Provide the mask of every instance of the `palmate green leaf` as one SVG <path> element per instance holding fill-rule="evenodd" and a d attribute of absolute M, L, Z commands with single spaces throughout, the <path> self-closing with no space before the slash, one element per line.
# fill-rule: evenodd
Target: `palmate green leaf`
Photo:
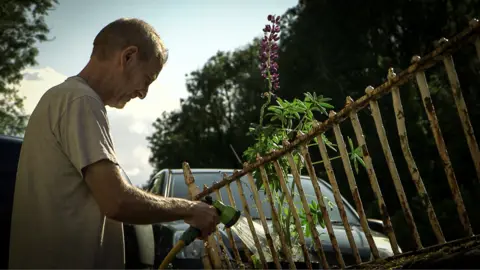
<path fill-rule="evenodd" d="M 306 222 L 304 226 L 305 229 L 303 230 L 305 230 L 304 234 L 307 238 L 311 237 L 311 233 L 310 226 L 308 222 Z"/>
<path fill-rule="evenodd" d="M 309 205 L 310 210 L 312 213 L 316 213 L 317 209 L 318 211 L 318 206 L 316 202 L 317 201 L 312 201 Z"/>
<path fill-rule="evenodd" d="M 333 151 L 337 152 L 337 148 L 336 150 L 335 146 L 338 146 L 332 142 L 326 137 L 325 133 L 323 133 L 322 132 L 321 137 L 326 146 L 333 150 Z"/>
<path fill-rule="evenodd" d="M 268 110 L 274 111 L 273 110 L 281 111 L 285 110 L 283 109 L 285 108 L 279 105 L 271 105 L 267 107 L 267 111 Z"/>
<path fill-rule="evenodd" d="M 330 109 L 334 109 L 334 106 L 330 104 L 322 102 L 322 103 L 319 104 L 324 108 Z"/>
<path fill-rule="evenodd" d="M 362 166 L 366 168 L 366 166 L 363 160 L 363 154 L 361 146 L 359 146 L 355 149 L 354 153 L 355 151 L 355 158 Z"/>
<path fill-rule="evenodd" d="M 281 107 L 287 110 L 294 106 L 294 102 L 286 101 L 288 100 L 283 100 L 281 103 Z"/>
<path fill-rule="evenodd" d="M 358 166 L 357 159 L 354 157 L 356 156 L 355 149 L 353 145 L 353 143 L 350 137 L 348 137 L 348 141 L 351 152 L 350 155 L 350 160 L 353 162 L 354 168 L 357 174 L 358 174 Z"/>
<path fill-rule="evenodd" d="M 304 126 L 300 129 L 305 133 L 308 133 L 313 127 L 312 128 L 312 123 L 311 121 L 307 121 L 302 125 Z"/>
<path fill-rule="evenodd" d="M 320 112 L 323 114 L 328 115 L 327 109 L 332 109 L 335 107 L 330 104 L 326 102 L 332 100 L 329 98 L 325 98 L 322 96 L 318 96 L 318 98 L 315 92 L 313 94 L 309 93 L 305 93 L 305 100 L 314 104 L 314 106 L 311 106 L 311 110 Z"/>
<path fill-rule="evenodd" d="M 330 211 L 332 211 L 335 206 L 336 206 L 334 202 L 330 200 L 328 200 L 327 205 L 328 206 L 330 207 Z"/>
<path fill-rule="evenodd" d="M 320 106 L 315 108 L 319 109 L 317 110 L 320 112 L 325 115 L 328 115 L 328 113 L 326 109 Z"/>
<path fill-rule="evenodd" d="M 354 153 L 351 157 L 351 160 L 352 158 L 354 164 L 355 172 L 358 174 L 359 171 L 357 159 L 356 160 L 355 155 Z"/>
<path fill-rule="evenodd" d="M 366 168 L 366 166 L 364 162 L 362 157 L 358 155 L 355 156 L 355 157 L 358 162 L 365 168 Z"/>
<path fill-rule="evenodd" d="M 314 199 L 309 205 L 309 206 L 312 216 L 315 225 L 315 223 L 317 223 L 323 228 L 325 228 L 326 227 L 325 222 L 322 211 L 321 212 L 320 206 Z"/>
<path fill-rule="evenodd" d="M 283 107 L 281 108 L 286 107 L 284 105 L 285 103 L 281 98 L 277 97 L 276 100 L 277 104 L 279 104 L 279 107 Z"/>
<path fill-rule="evenodd" d="M 306 112 L 306 116 L 308 120 L 312 120 L 313 118 L 313 114 L 311 110 L 309 110 Z"/>
<path fill-rule="evenodd" d="M 320 211 L 319 211 L 316 216 L 316 219 L 318 223 L 322 228 L 326 228 L 326 225 L 325 220 L 323 216 L 323 213 Z"/>
<path fill-rule="evenodd" d="M 264 116 L 271 116 L 270 118 L 270 122 L 276 122 L 274 121 L 278 120 L 284 125 L 285 125 L 286 119 L 284 115 L 282 114 L 277 114 L 269 113 Z"/>
<path fill-rule="evenodd" d="M 266 109 L 269 111 L 271 111 L 278 114 L 282 114 L 284 110 L 283 109 L 282 107 L 271 105 L 273 106 L 270 106 Z"/>
<path fill-rule="evenodd" d="M 365 168 L 366 168 L 365 164 L 362 158 L 363 156 L 362 149 L 361 151 L 361 146 L 359 146 L 356 148 L 355 149 L 351 138 L 349 137 L 348 136 L 348 141 L 351 152 L 350 155 L 350 160 L 353 162 L 356 173 L 358 174 L 359 169 L 358 164 L 359 163 Z"/>
<path fill-rule="evenodd" d="M 311 111 L 317 111 L 323 113 L 324 113 L 325 110 L 322 110 L 322 108 L 314 107 L 313 108 L 312 106 Z"/>
<path fill-rule="evenodd" d="M 266 112 L 265 117 L 272 116 L 273 117 L 279 115 L 276 113 L 267 113 Z"/>
<path fill-rule="evenodd" d="M 304 101 L 297 99 L 294 100 L 294 104 L 295 104 L 298 109 L 299 107 L 299 109 L 304 111 L 308 109 L 307 105 L 304 102 Z"/>
<path fill-rule="evenodd" d="M 316 100 L 321 103 L 324 102 L 330 101 L 333 99 L 321 96 Z"/>
<path fill-rule="evenodd" d="M 294 102 L 285 107 L 285 110 L 291 113 L 296 112 L 301 112 L 303 113 L 307 109 L 305 105 L 303 103 L 295 102 Z"/>
<path fill-rule="evenodd" d="M 261 263 L 259 257 L 253 254 L 252 256 L 251 254 L 251 259 L 254 265 L 255 270 L 256 269 L 260 269 L 261 267 Z"/>
<path fill-rule="evenodd" d="M 313 103 L 306 100 L 302 102 L 305 104 L 306 108 L 306 110 L 309 110 L 313 104 Z"/>
<path fill-rule="evenodd" d="M 309 224 L 307 220 L 307 218 L 304 210 L 299 214 L 300 222 L 301 224 L 304 229 L 304 234 L 306 237 L 310 237 L 311 236 L 311 232 Z"/>
<path fill-rule="evenodd" d="M 303 114 L 308 110 L 306 106 L 302 101 L 298 100 L 295 101 L 291 103 L 287 101 L 282 101 L 282 102 L 281 106 L 272 106 L 268 108 L 268 110 L 273 112 L 278 116 L 282 115 L 282 118 L 280 118 L 285 125 L 286 118 L 287 119 L 297 119 L 297 120 L 301 119 L 301 114 Z"/>
<path fill-rule="evenodd" d="M 353 153 L 355 149 L 353 145 L 352 139 L 349 137 L 348 136 L 348 141 L 351 152 Z"/>
<path fill-rule="evenodd" d="M 309 92 L 305 92 L 307 93 L 304 93 L 305 97 L 305 100 L 312 101 L 313 101 L 317 98 L 313 96 L 314 94 L 316 97 L 316 93 L 314 91 L 313 95 Z"/>

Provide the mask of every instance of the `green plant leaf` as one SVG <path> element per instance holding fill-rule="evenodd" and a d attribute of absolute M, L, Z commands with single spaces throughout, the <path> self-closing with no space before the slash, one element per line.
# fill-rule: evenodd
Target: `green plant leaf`
<path fill-rule="evenodd" d="M 333 150 L 333 151 L 337 152 L 337 149 L 333 146 L 337 146 L 338 145 L 334 144 L 329 140 L 328 139 L 324 133 L 323 134 L 322 132 L 321 137 L 326 146 Z"/>
<path fill-rule="evenodd" d="M 334 106 L 328 103 L 322 102 L 321 101 L 320 105 L 325 108 L 332 109 L 334 109 Z"/>

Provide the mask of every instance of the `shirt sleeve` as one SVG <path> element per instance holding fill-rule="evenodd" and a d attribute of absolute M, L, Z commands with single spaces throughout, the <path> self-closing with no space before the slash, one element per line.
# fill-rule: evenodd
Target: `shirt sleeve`
<path fill-rule="evenodd" d="M 99 101 L 92 97 L 87 96 L 83 96 L 72 101 L 67 107 L 65 112 L 60 119 L 57 126 L 59 139 L 62 149 L 78 172 L 83 176 L 82 170 L 87 166 L 94 163 L 106 159 L 118 165 L 110 132 L 109 124 L 105 107 Z"/>

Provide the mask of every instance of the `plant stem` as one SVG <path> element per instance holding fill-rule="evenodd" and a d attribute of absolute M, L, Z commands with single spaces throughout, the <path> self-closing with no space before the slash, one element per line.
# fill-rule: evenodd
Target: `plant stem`
<path fill-rule="evenodd" d="M 297 126 L 296 125 L 295 130 L 299 129 L 299 128 L 304 120 L 306 119 L 307 114 L 305 111 L 304 115 Z"/>
<path fill-rule="evenodd" d="M 267 106 L 270 104 L 271 100 L 271 94 L 269 93 L 268 92 L 267 101 L 262 105 L 260 113 L 260 126 L 264 125 L 263 124 L 264 112 Z"/>
<path fill-rule="evenodd" d="M 312 162 L 312 165 L 319 164 L 323 163 L 323 160 L 320 161 Z M 342 157 L 340 156 L 336 156 L 338 157 L 334 157 L 329 159 L 330 161 L 333 160 L 340 158 Z"/>
<path fill-rule="evenodd" d="M 288 207 L 289 211 L 287 211 L 286 224 L 287 239 L 288 239 L 290 249 L 292 247 L 291 238 L 290 223 L 291 215 L 291 211 L 293 211 L 289 208 Z M 294 201 L 294 194 L 295 182 L 292 178 L 292 181 L 290 191 L 292 200 L 292 204 Z"/>

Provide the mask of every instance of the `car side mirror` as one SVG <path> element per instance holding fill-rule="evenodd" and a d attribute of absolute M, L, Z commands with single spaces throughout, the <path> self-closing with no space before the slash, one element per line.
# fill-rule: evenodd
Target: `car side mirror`
<path fill-rule="evenodd" d="M 371 230 L 381 233 L 384 233 L 384 225 L 382 220 L 376 219 L 367 219 L 368 225 Z"/>

